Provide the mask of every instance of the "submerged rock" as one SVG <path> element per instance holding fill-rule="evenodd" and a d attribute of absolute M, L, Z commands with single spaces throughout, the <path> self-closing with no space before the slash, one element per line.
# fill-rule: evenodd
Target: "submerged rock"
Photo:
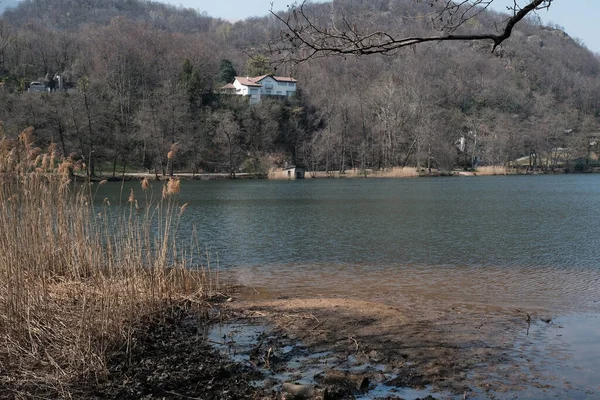
<path fill-rule="evenodd" d="M 311 400 L 317 395 L 316 391 L 313 387 L 302 385 L 295 384 L 291 383 L 284 383 L 282 386 L 282 390 L 283 398 L 289 400 Z"/>
<path fill-rule="evenodd" d="M 368 389 L 370 382 L 369 378 L 363 374 L 354 374 L 349 372 L 336 370 L 331 370 L 326 372 L 323 378 L 323 383 L 327 385 L 341 387 L 347 389 L 351 392 L 355 392 L 357 391 L 362 392 Z"/>

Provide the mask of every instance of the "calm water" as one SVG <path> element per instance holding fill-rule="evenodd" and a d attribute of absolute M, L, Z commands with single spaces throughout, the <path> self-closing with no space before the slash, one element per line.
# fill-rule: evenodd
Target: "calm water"
<path fill-rule="evenodd" d="M 528 313 L 554 318 L 548 326 L 536 317 L 529 336 L 524 336 L 525 321 L 520 339 L 515 339 L 515 351 L 547 377 L 539 377 L 540 386 L 528 386 L 517 392 L 500 393 L 496 398 L 600 398 L 598 381 L 600 333 L 600 175 L 562 175 L 426 179 L 381 179 L 315 180 L 280 182 L 264 181 L 198 181 L 182 183 L 181 204 L 189 202 L 180 234 L 183 239 L 190 236 L 194 225 L 200 241 L 210 252 L 223 274 L 255 289 L 256 297 L 291 296 L 347 296 L 402 306 L 424 316 L 449 311 L 465 315 L 501 316 L 517 311 L 520 317 Z M 121 185 L 99 187 L 98 198 L 119 198 Z M 138 183 L 129 183 L 124 187 L 125 199 L 131 186 L 141 195 Z"/>
<path fill-rule="evenodd" d="M 481 304 L 493 302 L 508 306 L 582 310 L 596 309 L 600 296 L 600 175 L 562 175 L 427 179 L 355 179 L 288 181 L 195 181 L 182 183 L 181 203 L 189 203 L 181 235 L 188 235 L 194 225 L 201 243 L 210 251 L 222 271 L 228 271 L 245 284 L 292 295 L 309 294 L 345 295 L 351 293 L 364 298 L 416 300 L 416 296 L 443 302 L 460 298 L 464 303 Z M 119 196 L 120 184 L 100 188 L 99 198 Z M 139 183 L 126 184 L 125 193 L 132 187 L 139 188 Z"/>

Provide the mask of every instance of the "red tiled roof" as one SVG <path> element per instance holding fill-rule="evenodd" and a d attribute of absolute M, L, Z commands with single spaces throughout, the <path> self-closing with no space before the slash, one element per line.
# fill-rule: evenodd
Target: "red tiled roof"
<path fill-rule="evenodd" d="M 221 89 L 231 89 L 235 90 L 236 89 L 234 85 L 231 83 L 229 83 L 221 87 Z"/>
<path fill-rule="evenodd" d="M 277 81 L 282 82 L 297 82 L 296 80 L 290 77 L 281 77 L 270 75 L 264 75 L 262 76 L 257 77 L 253 78 L 250 78 L 255 82 L 259 82 L 267 77 L 271 77 Z"/>
<path fill-rule="evenodd" d="M 273 77 L 276 81 L 283 82 L 291 82 L 295 83 L 298 81 L 293 78 L 289 77 L 279 77 L 275 76 Z"/>
<path fill-rule="evenodd" d="M 280 77 L 269 75 L 262 75 L 264 76 L 252 77 L 236 77 L 239 83 L 246 86 L 259 87 L 263 87 L 259 82 L 263 80 L 267 77 L 271 77 L 275 80 L 279 82 L 290 82 L 295 83 L 298 81 L 290 77 Z"/>
<path fill-rule="evenodd" d="M 253 78 L 240 77 L 236 77 L 236 80 L 241 84 L 245 86 L 260 87 L 262 87 L 262 85 L 255 82 Z"/>
<path fill-rule="evenodd" d="M 261 76 L 249 78 L 253 81 L 258 83 L 258 82 L 271 75 L 263 75 Z"/>

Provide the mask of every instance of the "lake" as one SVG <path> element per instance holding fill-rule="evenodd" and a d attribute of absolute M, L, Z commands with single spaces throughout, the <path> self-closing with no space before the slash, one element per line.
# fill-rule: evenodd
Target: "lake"
<path fill-rule="evenodd" d="M 510 176 L 463 178 L 379 179 L 335 179 L 288 181 L 183 181 L 179 202 L 189 204 L 182 221 L 181 236 L 188 237 L 195 226 L 200 243 L 211 253 L 213 266 L 247 286 L 254 286 L 274 295 L 348 295 L 380 301 L 421 301 L 426 298 L 444 303 L 450 301 L 476 305 L 488 304 L 560 311 L 591 311 L 597 309 L 600 296 L 600 175 L 559 175 L 555 176 Z M 97 198 L 119 198 L 121 184 L 101 185 Z M 123 193 L 132 188 L 141 193 L 138 182 L 127 182 Z"/>
<path fill-rule="evenodd" d="M 600 175 L 559 175 L 555 176 L 518 176 L 398 179 L 345 179 L 290 181 L 184 181 L 178 202 L 189 203 L 181 223 L 180 238 L 187 241 L 195 233 L 210 255 L 212 267 L 218 267 L 222 275 L 252 289 L 244 296 L 256 299 L 290 297 L 347 297 L 378 302 L 398 307 L 426 320 L 463 321 L 453 326 L 452 335 L 472 334 L 472 321 L 489 321 L 491 332 L 509 332 L 515 360 L 528 360 L 523 373 L 537 382 L 515 392 L 491 393 L 499 398 L 543 398 L 548 396 L 586 399 L 600 391 L 596 379 L 598 367 L 597 351 L 600 341 Z M 99 186 L 97 198 L 126 199 L 131 187 L 142 197 L 139 182 L 126 182 L 121 193 L 121 183 Z M 528 313 L 534 316 L 531 329 L 524 319 Z M 496 376 L 497 371 L 483 372 L 484 380 Z M 519 364 L 501 364 L 499 368 L 521 368 Z M 154 193 L 161 194 L 161 184 L 155 182 Z M 508 315 L 512 325 L 502 325 Z"/>

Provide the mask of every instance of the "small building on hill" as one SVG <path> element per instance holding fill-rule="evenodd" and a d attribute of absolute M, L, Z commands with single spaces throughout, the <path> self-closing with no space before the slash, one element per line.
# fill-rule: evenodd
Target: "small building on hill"
<path fill-rule="evenodd" d="M 270 75 L 264 75 L 256 77 L 236 77 L 233 83 L 225 85 L 221 89 L 222 93 L 228 93 L 250 97 L 250 103 L 255 104 L 260 103 L 262 96 L 269 96 L 290 97 L 296 94 L 297 81 L 290 77 L 281 77 Z"/>

